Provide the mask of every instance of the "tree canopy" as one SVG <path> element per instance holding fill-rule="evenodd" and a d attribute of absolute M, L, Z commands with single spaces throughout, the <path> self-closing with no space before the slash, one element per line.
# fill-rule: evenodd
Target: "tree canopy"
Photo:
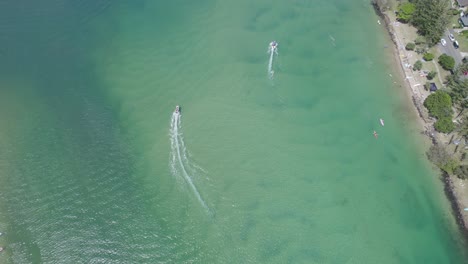
<path fill-rule="evenodd" d="M 462 76 L 468 75 L 468 62 L 465 61 L 454 70 L 454 74 L 447 76 L 447 80 L 446 84 L 450 89 L 450 95 L 454 103 L 458 104 L 462 108 L 468 108 L 468 78 L 462 78 Z"/>
<path fill-rule="evenodd" d="M 404 23 L 408 23 L 411 19 L 413 14 L 415 11 L 415 6 L 413 3 L 407 2 L 406 3 L 400 4 L 400 5 L 397 12 L 397 19 L 402 22 Z"/>
<path fill-rule="evenodd" d="M 428 42 L 428 44 L 432 45 L 437 44 L 444 32 L 449 22 L 448 9 L 449 11 L 449 1 L 443 0 L 414 0 L 415 9 L 411 19 L 412 24 L 418 28 L 418 32 L 425 37 Z"/>
<path fill-rule="evenodd" d="M 452 103 L 451 98 L 448 93 L 447 93 L 443 91 L 439 90 L 434 93 L 428 96 L 424 102 L 424 106 L 428 109 L 430 115 L 439 119 L 449 117 L 451 118 L 452 112 Z"/>
<path fill-rule="evenodd" d="M 441 66 L 446 70 L 453 70 L 455 66 L 455 62 L 454 58 L 446 54 L 442 54 L 441 56 L 440 54 L 438 61 Z"/>

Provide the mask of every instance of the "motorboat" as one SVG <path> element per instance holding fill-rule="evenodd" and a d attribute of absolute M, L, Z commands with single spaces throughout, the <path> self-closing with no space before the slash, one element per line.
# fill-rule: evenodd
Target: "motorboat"
<path fill-rule="evenodd" d="M 180 107 L 181 106 L 177 105 L 176 104 L 175 113 L 179 114 L 180 112 Z"/>
<path fill-rule="evenodd" d="M 277 48 L 278 44 L 276 41 L 272 41 L 271 43 L 270 41 L 270 47 L 273 51 L 274 50 Z"/>
<path fill-rule="evenodd" d="M 384 120 L 382 119 L 380 119 L 380 122 L 383 127 L 384 125 Z"/>

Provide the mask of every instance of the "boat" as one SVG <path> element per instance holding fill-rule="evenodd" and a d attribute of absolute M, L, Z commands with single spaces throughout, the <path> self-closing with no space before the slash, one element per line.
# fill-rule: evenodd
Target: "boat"
<path fill-rule="evenodd" d="M 380 122 L 383 127 L 384 125 L 384 120 L 382 119 L 380 119 Z"/>
<path fill-rule="evenodd" d="M 180 112 L 180 106 L 178 105 L 177 104 L 174 112 L 177 114 L 181 113 Z"/>
<path fill-rule="evenodd" d="M 277 48 L 278 44 L 276 41 L 272 41 L 271 43 L 270 41 L 270 47 L 273 51 L 274 50 Z"/>

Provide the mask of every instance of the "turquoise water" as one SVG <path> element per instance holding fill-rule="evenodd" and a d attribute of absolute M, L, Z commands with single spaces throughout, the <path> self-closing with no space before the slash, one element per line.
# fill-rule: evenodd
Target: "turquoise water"
<path fill-rule="evenodd" d="M 0 256 L 2 263 L 463 263 L 463 246 L 438 179 L 426 162 L 412 120 L 414 114 L 401 97 L 403 91 L 394 82 L 387 49 L 388 40 L 367 1 L 180 1 L 49 1 L 0 3 L 0 198 L 0 244 L 7 248 Z M 273 56 L 273 79 L 268 74 L 268 42 L 279 41 L 278 54 Z M 174 117 L 173 112 L 176 104 L 182 105 L 182 114 Z M 380 126 L 378 118 L 385 118 L 385 127 Z M 377 141 L 372 134 L 375 129 L 379 134 Z"/>

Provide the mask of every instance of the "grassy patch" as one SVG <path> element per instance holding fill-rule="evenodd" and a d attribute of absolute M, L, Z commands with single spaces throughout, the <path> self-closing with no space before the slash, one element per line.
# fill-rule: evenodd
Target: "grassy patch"
<path fill-rule="evenodd" d="M 463 31 L 459 35 L 455 34 L 455 37 L 459 44 L 459 50 L 462 52 L 468 52 L 468 29 Z"/>

